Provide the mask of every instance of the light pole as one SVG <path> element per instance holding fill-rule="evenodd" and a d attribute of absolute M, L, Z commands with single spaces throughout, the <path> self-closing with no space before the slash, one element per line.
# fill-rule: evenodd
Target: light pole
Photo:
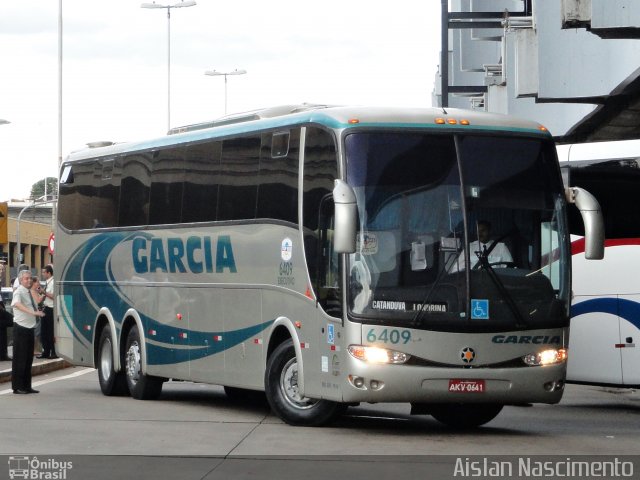
<path fill-rule="evenodd" d="M 230 72 L 219 72 L 215 70 L 205 71 L 205 75 L 212 76 L 224 76 L 225 88 L 225 116 L 227 113 L 227 77 L 230 75 L 238 75 L 247 74 L 246 70 L 242 69 L 236 69 Z"/>
<path fill-rule="evenodd" d="M 142 3 L 140 8 L 157 9 L 165 8 L 167 11 L 167 75 L 167 123 L 167 131 L 170 130 L 171 124 L 170 116 L 171 94 L 171 76 L 170 72 L 171 56 L 171 43 L 170 28 L 171 8 L 178 8 L 196 6 L 196 1 L 192 0 L 184 0 L 171 4 L 158 4 L 154 2 L 152 3 Z"/>

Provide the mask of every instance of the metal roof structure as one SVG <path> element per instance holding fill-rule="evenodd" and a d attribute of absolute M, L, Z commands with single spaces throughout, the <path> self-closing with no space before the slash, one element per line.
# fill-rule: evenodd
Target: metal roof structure
<path fill-rule="evenodd" d="M 510 114 L 533 119 L 548 127 L 559 143 L 589 142 L 639 139 L 640 133 L 640 2 L 633 0 L 442 0 L 442 52 L 440 70 L 434 93 L 434 104 Z"/>

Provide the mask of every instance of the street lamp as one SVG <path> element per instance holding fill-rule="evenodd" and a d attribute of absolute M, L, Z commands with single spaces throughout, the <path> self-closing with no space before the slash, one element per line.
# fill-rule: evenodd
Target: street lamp
<path fill-rule="evenodd" d="M 157 9 L 165 8 L 167 11 L 167 42 L 168 40 L 167 49 L 167 98 L 168 124 L 167 131 L 170 130 L 171 121 L 170 118 L 170 112 L 171 96 L 170 89 L 171 77 L 170 73 L 171 53 L 170 27 L 171 9 L 176 8 L 196 6 L 196 1 L 192 0 L 183 0 L 172 4 L 158 4 L 154 2 L 152 3 L 142 3 L 140 8 Z"/>
<path fill-rule="evenodd" d="M 230 72 L 219 72 L 215 70 L 205 71 L 205 75 L 214 76 L 224 76 L 225 86 L 225 116 L 227 113 L 227 77 L 230 75 L 238 75 L 247 74 L 246 70 L 242 69 L 236 69 Z"/>

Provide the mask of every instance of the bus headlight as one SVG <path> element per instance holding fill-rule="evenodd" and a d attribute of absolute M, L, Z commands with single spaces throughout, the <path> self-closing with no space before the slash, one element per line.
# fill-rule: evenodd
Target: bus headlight
<path fill-rule="evenodd" d="M 524 363 L 530 366 L 540 366 L 551 365 L 561 363 L 567 361 L 567 350 L 563 348 L 559 349 L 552 349 L 541 351 L 543 352 L 529 354 L 522 357 Z"/>
<path fill-rule="evenodd" d="M 350 345 L 348 348 L 349 353 L 355 358 L 370 363 L 404 364 L 410 359 L 410 355 L 404 353 L 378 347 L 365 346 L 359 345 Z"/>

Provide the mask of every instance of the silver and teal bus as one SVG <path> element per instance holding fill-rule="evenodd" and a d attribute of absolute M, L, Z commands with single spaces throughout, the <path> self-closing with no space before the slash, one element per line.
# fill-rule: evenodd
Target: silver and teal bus
<path fill-rule="evenodd" d="M 156 140 L 100 146 L 71 154 L 61 165 L 56 241 L 57 350 L 73 364 L 97 367 L 101 391 L 106 395 L 128 394 L 138 399 L 158 398 L 164 382 L 173 379 L 222 385 L 231 397 L 263 390 L 272 409 L 287 424 L 320 426 L 359 402 L 409 402 L 414 414 L 430 414 L 443 423 L 457 427 L 479 426 L 493 419 L 505 405 L 527 402 L 558 403 L 565 383 L 571 292 L 571 254 L 566 208 L 575 201 L 586 222 L 586 257 L 601 256 L 602 227 L 597 202 L 583 189 L 564 189 L 552 136 L 537 124 L 502 116 L 455 110 L 327 107 L 304 105 L 273 108 L 180 128 Z M 492 225 L 489 249 L 472 247 L 480 225 Z"/>

